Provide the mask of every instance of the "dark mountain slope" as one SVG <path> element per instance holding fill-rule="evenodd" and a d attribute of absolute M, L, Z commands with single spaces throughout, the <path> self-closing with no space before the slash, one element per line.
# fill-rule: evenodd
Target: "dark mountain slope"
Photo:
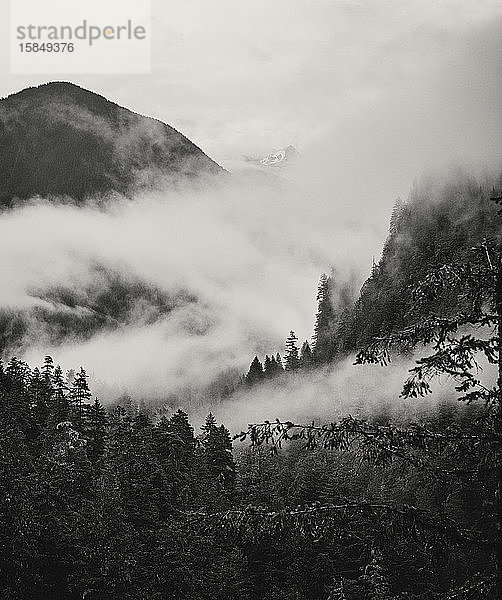
<path fill-rule="evenodd" d="M 34 301 L 34 306 L 26 308 L 0 308 L 0 356 L 9 351 L 15 351 L 42 340 L 52 345 L 70 341 L 80 341 L 89 339 L 98 332 L 111 331 L 130 326 L 143 326 L 151 324 L 166 317 L 172 310 L 199 302 L 194 295 L 185 290 L 169 294 L 155 286 L 130 274 L 118 272 L 99 264 L 90 265 L 87 280 L 79 285 L 56 286 L 45 289 L 31 289 L 30 294 Z"/>
<path fill-rule="evenodd" d="M 496 207 L 490 199 L 493 187 L 500 188 L 501 179 L 479 181 L 462 173 L 457 173 L 446 181 L 440 178 L 428 178 L 413 188 L 407 202 L 397 202 L 391 219 L 389 235 L 384 246 L 380 261 L 373 267 L 371 275 L 361 288 L 360 294 L 354 306 L 344 311 L 335 310 L 323 340 L 327 347 L 328 361 L 365 346 L 375 337 L 389 334 L 405 328 L 433 310 L 445 315 L 458 309 L 458 299 L 453 293 L 442 299 L 442 306 L 423 305 L 423 315 L 412 312 L 412 290 L 430 271 L 458 260 L 467 255 L 472 247 L 482 242 L 484 238 L 500 238 L 502 231 Z M 329 287 L 332 303 L 336 308 L 339 304 L 337 297 L 340 292 L 336 281 L 331 280 Z"/>
<path fill-rule="evenodd" d="M 90 196 L 98 196 L 113 192 L 129 194 L 138 189 L 157 185 L 164 177 L 176 182 L 194 179 L 199 176 L 219 174 L 224 171 L 188 139 L 171 127 L 154 119 L 142 116 L 123 108 L 99 95 L 69 83 L 53 82 L 34 88 L 29 88 L 0 100 L 0 205 L 9 205 L 15 198 L 24 199 L 36 196 L 67 196 L 78 201 Z"/>

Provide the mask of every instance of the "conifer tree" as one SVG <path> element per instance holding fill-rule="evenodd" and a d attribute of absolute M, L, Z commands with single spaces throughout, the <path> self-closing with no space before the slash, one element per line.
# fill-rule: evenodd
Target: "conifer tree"
<path fill-rule="evenodd" d="M 45 356 L 43 368 L 42 366 L 42 372 L 44 380 L 49 384 L 51 383 L 54 368 L 54 364 L 53 360 L 51 356 Z"/>
<path fill-rule="evenodd" d="M 29 366 L 24 362 L 14 357 L 12 357 L 9 362 L 5 371 L 5 372 L 8 377 L 9 384 L 11 389 L 24 389 L 31 376 L 31 372 Z"/>
<path fill-rule="evenodd" d="M 266 354 L 265 359 L 263 365 L 263 370 L 265 377 L 269 377 L 272 375 L 273 367 L 271 367 L 272 363 L 273 357 L 272 358 L 267 355 Z"/>
<path fill-rule="evenodd" d="M 318 287 L 317 298 L 318 306 L 314 328 L 313 343 L 313 357 L 316 362 L 324 363 L 329 361 L 334 358 L 336 352 L 335 327 L 335 313 L 332 302 L 331 295 L 331 279 L 324 272 L 321 276 Z"/>
<path fill-rule="evenodd" d="M 87 415 L 85 431 L 87 442 L 87 455 L 93 466 L 99 466 L 104 454 L 106 437 L 106 412 L 96 396 L 93 404 L 89 407 Z"/>
<path fill-rule="evenodd" d="M 203 437 L 202 436 L 203 444 L 211 432 L 217 427 L 217 423 L 216 419 L 212 413 L 210 412 L 207 416 L 204 424 L 201 428 Z"/>
<path fill-rule="evenodd" d="M 169 418 L 163 417 L 156 426 L 157 451 L 163 467 L 168 496 L 174 502 L 181 500 L 188 501 L 192 494 L 191 489 L 193 484 L 195 461 L 196 442 L 193 428 L 189 422 L 187 414 L 180 409 Z"/>
<path fill-rule="evenodd" d="M 344 587 L 344 577 L 336 579 L 333 584 L 330 588 L 330 592 L 327 600 L 348 600 Z"/>
<path fill-rule="evenodd" d="M 46 356 L 44 360 L 44 364 L 41 370 L 42 382 L 42 389 L 44 408 L 46 414 L 53 412 L 54 396 L 53 378 L 54 370 L 54 363 L 51 356 Z"/>
<path fill-rule="evenodd" d="M 398 196 L 394 204 L 390 218 L 389 233 L 391 236 L 396 234 L 399 228 L 399 224 L 403 214 L 406 205 L 405 204 L 402 199 Z"/>
<path fill-rule="evenodd" d="M 106 474 L 118 482 L 122 505 L 128 521 L 137 529 L 151 529 L 161 518 L 165 517 L 165 505 L 162 466 L 157 459 L 156 446 L 156 436 L 152 421 L 148 415 L 143 412 L 139 412 L 133 416 L 127 413 L 122 407 L 118 407 L 111 418 L 110 439 L 107 452 L 110 456 L 112 470 Z"/>
<path fill-rule="evenodd" d="M 277 375 L 278 373 L 282 371 L 282 366 L 279 365 L 276 358 L 277 357 L 271 356 L 270 359 L 268 375 L 273 376 Z"/>
<path fill-rule="evenodd" d="M 180 409 L 169 418 L 167 430 L 171 434 L 170 455 L 170 460 L 179 472 L 181 477 L 188 483 L 193 471 L 196 443 L 193 427 L 190 424 L 187 413 Z"/>
<path fill-rule="evenodd" d="M 283 371 L 282 362 L 279 354 L 275 358 L 273 355 L 269 357 L 267 356 L 265 361 L 264 372 L 266 378 L 272 378 Z"/>
<path fill-rule="evenodd" d="M 58 364 L 53 371 L 52 381 L 53 393 L 52 412 L 53 414 L 52 418 L 55 424 L 69 419 L 69 412 L 68 387 L 64 378 L 61 367 Z"/>
<path fill-rule="evenodd" d="M 313 363 L 313 358 L 311 349 L 309 344 L 307 340 L 305 340 L 301 348 L 301 356 L 300 360 L 302 368 L 307 369 L 311 367 Z"/>
<path fill-rule="evenodd" d="M 218 456 L 215 456 L 218 469 L 218 478 L 222 483 L 224 488 L 229 489 L 233 488 L 235 481 L 236 467 L 232 452 L 232 439 L 229 431 L 223 424 L 218 428 L 219 450 Z"/>
<path fill-rule="evenodd" d="M 69 388 L 70 388 L 73 383 L 75 376 L 75 370 L 73 369 L 69 369 L 66 373 L 66 383 Z"/>
<path fill-rule="evenodd" d="M 211 413 L 207 416 L 205 424 L 202 428 L 203 434 L 202 444 L 204 452 L 204 457 L 208 472 L 212 480 L 217 482 L 224 488 L 228 490 L 234 487 L 235 479 L 235 464 L 232 453 L 232 444 L 231 437 L 228 430 L 222 425 L 218 427 L 215 417 Z"/>
<path fill-rule="evenodd" d="M 293 371 L 299 368 L 300 364 L 299 356 L 299 352 L 297 344 L 298 339 L 292 329 L 286 341 L 285 368 L 286 371 Z"/>
<path fill-rule="evenodd" d="M 91 393 L 87 382 L 88 376 L 85 370 L 81 367 L 80 371 L 75 374 L 70 390 L 69 396 L 73 409 L 73 414 L 71 415 L 77 425 L 82 426 L 84 416 L 84 412 L 87 408 L 87 403 L 91 396 Z"/>
<path fill-rule="evenodd" d="M 189 460 L 192 458 L 195 447 L 195 442 L 194 431 L 189 421 L 188 416 L 189 415 L 180 409 L 168 420 L 168 428 L 175 438 L 175 440 L 179 447 L 178 455 L 183 457 L 183 461 Z"/>
<path fill-rule="evenodd" d="M 246 376 L 246 383 L 249 385 L 253 385 L 263 380 L 264 376 L 263 366 L 256 355 L 251 364 L 248 372 Z"/>
<path fill-rule="evenodd" d="M 29 383 L 28 392 L 31 398 L 31 403 L 33 407 L 33 421 L 35 429 L 33 432 L 34 435 L 39 435 L 42 430 L 46 427 L 50 412 L 50 405 L 52 393 L 52 389 L 50 380 L 46 380 L 45 375 L 43 375 L 37 367 L 32 371 Z"/>
<path fill-rule="evenodd" d="M 13 356 L 8 363 L 4 373 L 3 382 L 4 386 L 3 393 L 3 419 L 11 424 L 25 436 L 31 439 L 38 434 L 38 429 L 31 409 L 34 403 L 30 397 L 29 388 L 32 374 L 28 365 Z"/>
<path fill-rule="evenodd" d="M 372 600 L 393 600 L 388 579 L 388 572 L 385 566 L 382 554 L 379 550 L 372 550 L 372 559 L 365 569 L 364 578 L 368 583 L 370 587 L 372 595 Z"/>
<path fill-rule="evenodd" d="M 35 411 L 38 411 L 43 401 L 43 378 L 38 367 L 35 367 L 30 374 L 29 382 L 28 391 L 30 395 L 32 403 L 35 407 Z"/>

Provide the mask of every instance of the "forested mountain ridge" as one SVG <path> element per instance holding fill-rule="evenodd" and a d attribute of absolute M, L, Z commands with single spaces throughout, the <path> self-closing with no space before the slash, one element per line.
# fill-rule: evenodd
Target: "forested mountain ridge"
<path fill-rule="evenodd" d="M 128 195 L 135 191 L 157 185 L 166 177 L 176 183 L 203 175 L 221 174 L 224 170 L 207 156 L 193 143 L 172 127 L 152 118 L 142 116 L 111 102 L 99 95 L 73 84 L 64 82 L 52 82 L 37 87 L 29 88 L 0 100 L 0 207 L 36 196 L 50 196 L 65 197 L 78 201 L 115 192 Z"/>
<path fill-rule="evenodd" d="M 331 303 L 331 313 L 326 320 L 314 354 L 329 360 L 351 353 L 368 344 L 376 337 L 388 335 L 411 325 L 432 312 L 445 315 L 460 308 L 458 295 L 444 293 L 439 304 L 437 298 L 432 302 L 424 303 L 418 313 L 413 307 L 413 290 L 428 273 L 465 258 L 474 246 L 481 244 L 484 239 L 501 240 L 502 228 L 495 204 L 491 200 L 495 189 L 499 189 L 502 179 L 481 181 L 460 171 L 454 176 L 450 176 L 447 181 L 431 176 L 414 185 L 406 202 L 398 200 L 394 207 L 387 237 L 380 260 L 373 266 L 371 275 L 365 282 L 353 307 L 339 311 L 340 284 L 334 279 L 329 280 L 326 287 Z"/>
<path fill-rule="evenodd" d="M 351 284 L 339 280 L 335 270 L 329 275 L 322 274 L 317 295 L 318 308 L 314 324 L 312 343 L 304 342 L 301 348 L 286 344 L 286 354 L 283 362 L 277 363 L 288 371 L 336 361 L 354 353 L 371 343 L 375 338 L 389 335 L 408 327 L 433 314 L 445 316 L 461 309 L 461 300 L 457 292 L 443 293 L 441 298 L 422 303 L 418 312 L 414 303 L 413 290 L 430 273 L 466 258 L 472 248 L 482 243 L 484 239 L 496 241 L 502 239 L 502 226 L 492 197 L 502 186 L 502 175 L 497 178 L 476 178 L 459 169 L 453 173 L 425 177 L 412 187 L 407 201 L 397 200 L 392 211 L 388 234 L 379 261 L 373 264 L 371 274 L 361 287 L 358 297 L 354 300 Z M 276 368 L 265 368 L 272 358 L 266 356 L 262 364 L 256 356 L 247 377 L 248 381 L 253 383 L 276 375 Z"/>
<path fill-rule="evenodd" d="M 29 294 L 35 305 L 24 307 L 0 307 L 0 357 L 7 349 L 11 350 L 26 346 L 43 336 L 47 343 L 56 345 L 67 340 L 80 341 L 89 339 L 98 332 L 112 331 L 130 325 L 148 325 L 166 316 L 174 309 L 196 303 L 197 297 L 185 290 L 169 293 L 152 284 L 133 275 L 117 271 L 100 264 L 90 264 L 88 268 L 89 274 L 86 278 L 71 285 L 53 285 L 47 288 L 32 288 Z"/>

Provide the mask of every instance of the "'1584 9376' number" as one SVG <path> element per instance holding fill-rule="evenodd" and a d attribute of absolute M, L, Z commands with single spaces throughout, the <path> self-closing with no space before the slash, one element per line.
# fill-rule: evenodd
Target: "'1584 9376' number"
<path fill-rule="evenodd" d="M 64 52 L 74 52 L 74 43 L 66 43 L 61 42 L 51 43 L 52 42 L 44 43 L 32 43 L 29 42 L 25 43 L 20 43 L 19 46 L 21 52 Z"/>

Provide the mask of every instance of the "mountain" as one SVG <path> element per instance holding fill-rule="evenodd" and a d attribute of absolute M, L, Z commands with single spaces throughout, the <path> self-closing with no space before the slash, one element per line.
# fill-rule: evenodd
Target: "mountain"
<path fill-rule="evenodd" d="M 328 286 L 333 310 L 323 336 L 326 347 L 323 355 L 332 360 L 366 346 L 376 337 L 383 337 L 415 324 L 433 312 L 446 316 L 462 309 L 459 298 L 453 293 L 442 297 L 441 307 L 435 301 L 423 302 L 418 313 L 414 306 L 412 291 L 429 273 L 468 257 L 473 246 L 481 244 L 484 239 L 502 239 L 502 228 L 495 204 L 490 200 L 494 189 L 502 188 L 502 177 L 477 178 L 460 171 L 447 178 L 430 176 L 414 186 L 406 202 L 399 200 L 395 204 L 390 223 L 389 233 L 379 261 L 374 265 L 370 276 L 363 285 L 355 304 L 340 311 L 340 296 L 344 290 L 332 276 Z"/>
<path fill-rule="evenodd" d="M 24 90 L 0 100 L 0 210 L 36 196 L 47 198 L 56 197 L 78 204 L 88 199 L 98 200 L 117 193 L 130 196 L 137 191 L 159 187 L 167 182 L 173 185 L 202 182 L 226 172 L 183 135 L 171 127 L 154 119 L 142 116 L 111 102 L 99 95 L 70 83 L 55 82 Z M 87 339 L 98 332 L 109 331 L 130 325 L 148 325 L 164 317 L 175 309 L 197 303 L 197 298 L 183 289 L 168 294 L 156 286 L 134 276 L 104 265 L 89 263 L 87 276 L 80 281 L 44 289 L 35 286 L 27 292 L 34 302 L 28 306 L 15 307 L 8 305 L 0 307 L 0 354 L 7 348 L 17 348 L 41 338 L 53 344 L 69 340 Z"/>
<path fill-rule="evenodd" d="M 4 306 L 0 307 L 0 358 L 7 350 L 16 352 L 42 339 L 53 346 L 66 341 L 81 341 L 89 339 L 99 332 L 108 332 L 130 326 L 147 326 L 167 316 L 171 311 L 196 304 L 198 300 L 196 296 L 184 289 L 169 293 L 150 283 L 132 274 L 124 273 L 98 263 L 88 264 L 88 271 L 85 281 L 56 285 L 44 288 L 31 288 L 29 294 L 33 301 L 31 306 L 14 307 Z"/>
<path fill-rule="evenodd" d="M 248 162 L 267 167 L 284 167 L 294 162 L 299 157 L 299 153 L 294 146 L 288 145 L 287 147 L 274 151 L 262 158 L 256 158 L 245 156 L 244 159 Z"/>
<path fill-rule="evenodd" d="M 112 102 L 101 96 L 71 83 L 54 82 L 29 88 L 0 100 L 0 207 L 35 196 L 63 196 L 79 201 L 91 196 L 98 197 L 114 192 L 129 195 L 138 190 L 157 186 L 167 178 L 174 183 L 192 181 L 202 176 L 219 174 L 225 172 L 199 148 L 175 129 L 155 119 L 139 115 Z"/>
<path fill-rule="evenodd" d="M 334 269 L 330 276 L 322 275 L 317 295 L 318 309 L 315 320 L 313 360 L 318 364 L 332 363 L 345 358 L 370 345 L 375 339 L 383 338 L 419 324 L 429 317 L 452 317 L 466 310 L 469 300 L 456 290 L 441 294 L 441 299 L 422 297 L 419 307 L 414 298 L 414 290 L 430 273 L 438 273 L 452 265 L 468 261 L 472 256 L 472 249 L 482 244 L 484 240 L 502 242 L 502 224 L 498 208 L 491 198 L 502 189 L 502 174 L 476 177 L 461 169 L 448 173 L 439 173 L 425 177 L 412 188 L 407 201 L 397 200 L 391 215 L 388 235 L 379 261 L 373 264 L 370 275 L 357 294 L 352 279 L 340 281 Z"/>

